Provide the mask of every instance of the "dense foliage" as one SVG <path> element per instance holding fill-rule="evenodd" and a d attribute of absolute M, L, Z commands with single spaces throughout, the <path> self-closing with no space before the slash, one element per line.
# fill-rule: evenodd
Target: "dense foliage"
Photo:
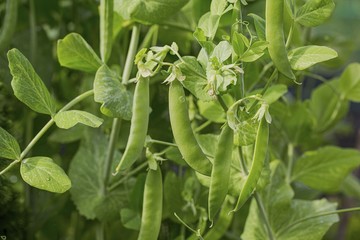
<path fill-rule="evenodd" d="M 360 165 L 360 152 L 355 149 L 356 126 L 350 119 L 355 116 L 360 97 L 360 61 L 353 52 L 359 51 L 356 40 L 360 33 L 355 31 L 346 36 L 341 29 L 359 20 L 355 10 L 360 4 L 347 9 L 343 6 L 351 1 L 317 0 L 140 0 L 60 1 L 8 0 L 0 3 L 1 30 L 0 39 L 0 237 L 8 239 L 256 239 L 286 240 L 305 239 L 357 239 L 360 221 L 359 214 L 360 185 L 354 172 Z"/>

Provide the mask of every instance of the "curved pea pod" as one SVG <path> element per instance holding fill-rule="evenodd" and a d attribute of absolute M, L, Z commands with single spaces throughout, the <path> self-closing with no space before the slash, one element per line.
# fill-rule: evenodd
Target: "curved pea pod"
<path fill-rule="evenodd" d="M 115 174 L 122 170 L 129 168 L 139 157 L 143 149 L 147 133 L 149 118 L 149 78 L 143 78 L 141 76 L 136 85 L 134 95 L 134 99 L 132 111 L 133 113 L 131 123 L 129 138 L 123 155 L 116 169 Z"/>
<path fill-rule="evenodd" d="M 236 205 L 232 212 L 239 210 L 251 195 L 255 189 L 258 181 L 261 175 L 262 170 L 265 162 L 267 151 L 269 135 L 269 126 L 264 116 L 259 122 L 259 126 L 257 131 L 251 168 L 241 191 Z"/>
<path fill-rule="evenodd" d="M 210 175 L 211 171 L 212 165 L 201 149 L 194 135 L 189 118 L 185 95 L 183 87 L 179 81 L 175 80 L 176 81 L 171 82 L 169 89 L 169 107 L 170 121 L 173 133 L 174 138 L 179 150 L 187 164 L 196 171 L 205 175 Z"/>
<path fill-rule="evenodd" d="M 205 234 L 204 239 L 209 240 L 217 240 L 222 239 L 222 237 L 226 232 L 232 222 L 233 214 L 228 214 L 229 212 L 233 207 L 234 199 L 228 195 L 225 200 L 219 215 L 219 217 L 217 221 L 211 229 Z"/>
<path fill-rule="evenodd" d="M 275 66 L 281 74 L 285 75 L 288 78 L 295 80 L 296 78 L 292 70 L 289 62 L 285 45 L 284 33 L 283 28 L 283 18 L 284 0 L 266 0 L 266 11 L 265 9 L 266 17 L 266 40 L 269 44 L 268 49 L 270 56 Z"/>
<path fill-rule="evenodd" d="M 140 230 L 138 240 L 157 240 L 159 235 L 161 224 L 162 217 L 163 195 L 162 177 L 161 170 L 158 165 L 156 170 L 149 169 L 146 179 L 145 183 L 143 203 L 143 208 L 142 213 Z"/>
<path fill-rule="evenodd" d="M 228 190 L 230 175 L 230 171 L 232 159 L 233 139 L 233 130 L 226 124 L 223 128 L 219 139 L 215 156 L 212 169 L 208 200 L 209 220 L 213 222 L 214 217 L 220 209 L 224 201 L 227 194 Z"/>

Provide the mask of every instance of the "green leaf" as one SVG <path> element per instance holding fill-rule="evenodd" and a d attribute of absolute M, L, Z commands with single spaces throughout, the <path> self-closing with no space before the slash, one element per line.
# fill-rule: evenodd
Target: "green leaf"
<path fill-rule="evenodd" d="M 0 157 L 3 158 L 11 159 L 12 160 L 19 159 L 21 153 L 19 145 L 15 138 L 10 134 L 2 128 L 0 126 Z"/>
<path fill-rule="evenodd" d="M 288 52 L 288 56 L 291 67 L 295 70 L 303 70 L 308 68 L 318 63 L 326 61 L 337 57 L 338 55 L 336 51 L 330 48 L 323 46 L 317 46 L 313 45 L 311 46 L 305 46 L 294 49 Z"/>
<path fill-rule="evenodd" d="M 122 185 L 110 190 L 105 194 L 102 189 L 108 186 L 104 185 L 105 163 L 108 144 L 107 137 L 97 130 L 91 130 L 93 131 L 88 131 L 72 161 L 69 168 L 69 176 L 72 182 L 72 187 L 70 192 L 72 199 L 80 213 L 82 215 L 89 219 L 111 220 L 117 218 L 121 208 L 126 204 L 134 181 L 130 178 L 126 183 L 126 187 Z M 115 166 L 114 162 L 120 159 L 120 154 L 116 151 L 114 155 L 112 166 Z M 111 179 L 110 183 L 114 182 L 120 178 L 116 177 Z"/>
<path fill-rule="evenodd" d="M 349 102 L 338 92 L 339 88 L 339 80 L 333 80 L 322 84 L 318 87 L 312 92 L 309 104 L 309 108 L 312 114 L 315 119 L 315 125 L 314 127 L 317 132 L 323 132 L 327 130 L 333 126 L 341 119 L 345 116 L 348 110 L 349 106 Z"/>
<path fill-rule="evenodd" d="M 20 168 L 20 173 L 24 181 L 30 185 L 37 188 L 56 193 L 62 193 L 70 189 L 71 185 L 71 181 L 61 167 L 54 163 L 52 159 L 47 157 L 33 157 L 22 160 Z"/>
<path fill-rule="evenodd" d="M 298 200 L 292 200 L 294 194 L 290 186 L 285 179 L 286 177 L 286 170 L 284 166 L 279 160 L 271 162 L 271 179 L 269 184 L 259 193 L 275 239 L 280 240 L 294 240 L 311 239 L 316 240 L 321 239 L 332 224 L 339 220 L 337 214 L 325 216 L 316 216 L 322 213 L 336 210 L 336 203 L 331 203 L 324 199 L 312 201 Z M 254 198 L 251 203 L 250 210 L 241 239 L 268 239 L 267 229 L 263 223 L 261 213 L 256 202 Z"/>
<path fill-rule="evenodd" d="M 170 17 L 180 10 L 189 0 L 151 0 L 153 1 L 145 0 L 119 0 L 115 2 L 115 9 L 113 10 L 120 12 L 125 19 L 129 19 L 137 21 L 143 23 L 147 24 L 149 23 L 158 24 Z"/>
<path fill-rule="evenodd" d="M 140 228 L 141 223 L 141 219 L 140 214 L 131 209 L 125 208 L 123 210 L 122 208 L 120 213 L 121 217 L 121 221 L 124 227 L 128 228 L 129 229 L 137 230 L 137 232 Z"/>
<path fill-rule="evenodd" d="M 205 36 L 211 39 L 213 39 L 216 33 L 219 26 L 220 18 L 220 16 L 218 15 L 213 15 L 209 12 L 208 12 L 201 17 L 198 24 L 198 28 L 202 29 L 204 33 Z"/>
<path fill-rule="evenodd" d="M 103 122 L 103 119 L 99 118 L 94 115 L 84 111 L 74 110 L 68 110 L 70 111 L 65 111 L 57 113 L 54 118 L 54 120 L 56 124 L 59 128 L 68 129 L 73 127 L 77 124 L 79 123 L 95 128 L 99 127 Z"/>
<path fill-rule="evenodd" d="M 54 115 L 56 111 L 56 106 L 55 102 L 48 91 L 45 85 L 37 74 L 28 60 L 18 49 L 13 49 L 7 52 L 7 56 L 8 58 L 10 71 L 13 77 L 11 84 L 14 91 L 15 96 L 22 102 L 33 110 L 37 112 L 46 114 L 50 115 Z"/>
<path fill-rule="evenodd" d="M 254 24 L 255 28 L 258 38 L 260 41 L 264 41 L 266 40 L 265 31 L 265 20 L 261 17 L 255 14 L 251 13 L 252 14 L 248 14 L 248 16 L 252 17 L 254 21 Z"/>
<path fill-rule="evenodd" d="M 249 49 L 245 51 L 245 53 L 239 58 L 244 62 L 251 62 L 255 61 L 264 55 L 264 52 L 268 45 L 269 44 L 265 41 L 257 41 L 252 44 Z"/>
<path fill-rule="evenodd" d="M 131 93 L 127 91 L 125 87 L 119 80 L 117 74 L 105 65 L 102 65 L 96 73 L 94 83 L 94 98 L 95 102 L 103 103 L 100 109 L 103 114 L 110 117 L 122 118 L 126 120 L 130 120 L 132 115 L 132 97 Z"/>
<path fill-rule="evenodd" d="M 222 15 L 226 8 L 228 4 L 228 1 L 226 0 L 215 0 L 217 1 L 212 1 L 210 7 L 210 11 L 212 15 Z"/>
<path fill-rule="evenodd" d="M 204 101 L 210 101 L 214 99 L 208 94 L 207 81 L 204 69 L 201 66 L 195 57 L 189 56 L 182 57 L 186 63 L 187 64 L 179 64 L 182 73 L 186 76 L 185 80 L 181 82 L 184 86 L 187 89 L 197 98 Z"/>
<path fill-rule="evenodd" d="M 338 191 L 343 181 L 349 172 L 360 165 L 360 152 L 352 149 L 345 149 L 329 146 L 330 147 L 325 147 L 315 151 L 306 152 L 303 156 L 298 159 L 295 164 L 292 179 L 295 181 L 299 181 L 312 188 L 318 190 L 325 192 L 334 192 Z"/>
<path fill-rule="evenodd" d="M 107 61 L 111 54 L 113 35 L 113 23 L 114 9 L 113 11 L 114 0 L 101 0 L 100 3 L 100 50 L 101 58 L 103 62 L 107 62 Z"/>
<path fill-rule="evenodd" d="M 197 103 L 199 110 L 200 114 L 209 120 L 210 120 L 217 123 L 224 123 L 226 120 L 226 115 L 223 109 L 219 103 L 218 101 L 204 101 L 198 100 Z M 232 97 L 229 95 L 222 95 L 223 99 L 228 106 L 232 105 L 233 101 Z"/>
<path fill-rule="evenodd" d="M 314 27 L 319 25 L 325 22 L 331 15 L 335 7 L 333 0 L 309 0 L 297 11 L 295 21 L 300 24 L 307 27 Z"/>
<path fill-rule="evenodd" d="M 221 41 L 214 49 L 212 54 L 211 57 L 215 57 L 219 59 L 221 61 L 219 62 L 224 62 L 226 60 L 231 56 L 232 52 L 232 48 L 231 44 L 227 41 Z"/>
<path fill-rule="evenodd" d="M 91 73 L 96 72 L 98 68 L 103 64 L 89 44 L 82 38 L 82 36 L 76 33 L 69 33 L 64 39 L 58 40 L 57 47 L 57 52 L 60 65 L 66 67 L 73 69 Z"/>
<path fill-rule="evenodd" d="M 348 65 L 340 77 L 340 89 L 341 91 L 349 101 L 360 102 L 360 63 L 353 63 L 349 65 Z"/>
<path fill-rule="evenodd" d="M 53 131 L 49 137 L 48 140 L 52 142 L 65 144 L 80 140 L 83 136 L 86 130 L 86 127 L 83 125 L 76 125 L 78 126 L 68 129 L 62 129 L 58 128 Z"/>

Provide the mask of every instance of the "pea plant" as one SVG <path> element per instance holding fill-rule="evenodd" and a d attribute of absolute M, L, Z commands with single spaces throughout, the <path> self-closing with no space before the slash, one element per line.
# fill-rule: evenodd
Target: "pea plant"
<path fill-rule="evenodd" d="M 99 27 L 98 37 L 99 48 L 95 48 L 80 33 L 70 32 L 56 42 L 55 54 L 62 69 L 81 77 L 81 86 L 71 100 L 64 103 L 56 98 L 56 90 L 50 91 L 28 59 L 18 48 L 10 48 L 21 4 L 19 0 L 7 0 L 5 15 L 0 34 L 0 51 L 7 50 L 8 68 L 12 77 L 11 88 L 16 98 L 26 106 L 26 115 L 33 123 L 37 112 L 46 122 L 28 140 L 13 136 L 16 131 L 0 122 L 1 193 L 6 196 L 14 176 L 20 175 L 23 181 L 20 191 L 63 193 L 46 196 L 56 209 L 64 211 L 59 232 L 71 239 L 151 239 L 240 239 L 248 240 L 335 239 L 340 213 L 359 211 L 359 207 L 338 207 L 337 195 L 360 197 L 360 184 L 351 172 L 360 165 L 360 151 L 337 146 L 334 137 L 341 130 L 350 102 L 360 102 L 360 63 L 352 63 L 332 79 L 327 79 L 318 73 L 318 66 L 324 66 L 338 57 L 338 52 L 327 46 L 316 45 L 316 41 L 311 38 L 311 29 L 324 23 L 330 18 L 335 8 L 334 0 L 268 0 L 264 1 L 228 0 L 176 0 L 160 1 L 102 0 L 94 7 Z M 24 230 L 38 239 L 49 239 L 52 233 L 34 227 L 35 230 Z M 73 150 L 70 154 L 63 156 L 53 147 L 48 151 L 35 151 L 49 145 Z M 0 234 L 12 240 L 10 224 L 5 225 Z M 74 84 L 65 79 L 67 87 L 64 92 L 73 92 Z M 30 10 L 34 10 L 34 2 L 30 1 Z M 307 85 L 308 81 L 313 83 L 310 91 Z"/>

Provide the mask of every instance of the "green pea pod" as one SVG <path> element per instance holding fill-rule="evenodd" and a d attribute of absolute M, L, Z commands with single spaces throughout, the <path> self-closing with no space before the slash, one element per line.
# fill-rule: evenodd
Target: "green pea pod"
<path fill-rule="evenodd" d="M 114 3 L 114 0 L 101 0 L 100 3 L 100 50 L 101 58 L 104 63 L 106 63 L 109 58 L 111 54 L 112 44 L 113 32 L 113 17 L 114 11 L 113 7 Z"/>
<path fill-rule="evenodd" d="M 4 51 L 10 43 L 11 40 L 16 27 L 17 15 L 18 0 L 7 0 L 6 5 L 5 18 L 4 16 L 3 24 L 1 28 L 0 37 L 0 52 Z"/>
<path fill-rule="evenodd" d="M 239 210 L 251 195 L 255 189 L 256 186 L 261 174 L 264 165 L 267 152 L 268 143 L 269 135 L 269 126 L 264 116 L 260 121 L 256 136 L 253 156 L 251 168 L 241 191 L 235 208 L 232 212 Z"/>
<path fill-rule="evenodd" d="M 163 195 L 162 176 L 160 167 L 158 166 L 156 170 L 149 169 L 146 179 L 145 183 L 143 203 L 143 207 L 141 221 L 140 232 L 137 240 L 157 240 L 160 230 L 162 217 Z"/>
<path fill-rule="evenodd" d="M 233 214 L 228 214 L 229 212 L 233 207 L 233 198 L 228 195 L 226 198 L 222 208 L 220 212 L 219 217 L 217 221 L 211 229 L 205 234 L 204 239 L 209 240 L 217 240 L 222 239 L 222 237 L 226 232 L 232 222 Z"/>
<path fill-rule="evenodd" d="M 212 166 L 210 162 L 201 149 L 194 135 L 189 118 L 185 95 L 184 90 L 181 84 L 177 79 L 170 84 L 169 91 L 169 107 L 170 121 L 175 141 L 184 159 L 190 167 L 196 171 L 205 175 L 210 175 Z"/>
<path fill-rule="evenodd" d="M 284 75 L 288 78 L 295 80 L 296 78 L 292 71 L 287 55 L 284 36 L 283 25 L 284 0 L 266 0 L 266 39 L 269 44 L 268 46 L 268 50 L 271 58 L 278 71 Z"/>
<path fill-rule="evenodd" d="M 220 209 L 224 201 L 227 194 L 230 176 L 230 171 L 232 159 L 233 139 L 233 132 L 231 128 L 226 124 L 223 128 L 219 139 L 215 156 L 212 169 L 208 200 L 209 220 L 213 222 L 214 217 Z"/>
<path fill-rule="evenodd" d="M 147 133 L 149 117 L 149 78 L 143 78 L 141 76 L 136 85 L 134 95 L 134 101 L 132 109 L 133 115 L 132 115 L 130 131 L 129 137 L 126 148 L 122 157 L 116 169 L 115 174 L 122 170 L 129 168 L 139 157 L 143 149 Z"/>

